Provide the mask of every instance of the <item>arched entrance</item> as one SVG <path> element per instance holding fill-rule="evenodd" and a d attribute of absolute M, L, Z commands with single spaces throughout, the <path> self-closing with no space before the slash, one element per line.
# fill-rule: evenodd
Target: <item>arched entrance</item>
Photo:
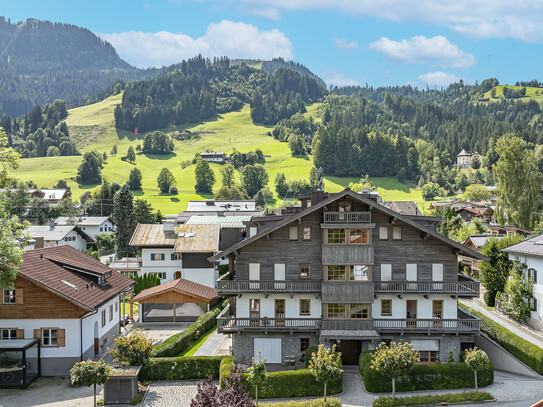
<path fill-rule="evenodd" d="M 181 271 L 176 271 L 174 274 L 174 280 L 180 279 L 182 276 L 182 275 Z"/>
<path fill-rule="evenodd" d="M 98 327 L 98 323 L 99 322 L 95 321 L 94 326 L 94 353 L 97 354 L 99 353 L 99 340 Z"/>

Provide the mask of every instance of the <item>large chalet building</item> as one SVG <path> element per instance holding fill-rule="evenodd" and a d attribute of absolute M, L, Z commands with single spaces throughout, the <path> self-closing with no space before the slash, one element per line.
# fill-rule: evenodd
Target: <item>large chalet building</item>
<path fill-rule="evenodd" d="M 479 320 L 458 309 L 458 297 L 478 297 L 480 282 L 458 275 L 458 254 L 484 260 L 484 256 L 443 236 L 436 231 L 439 219 L 427 216 L 403 215 L 380 204 L 375 193 L 355 193 L 348 189 L 339 193 L 328 195 L 318 191 L 302 198 L 301 210 L 292 214 L 254 218 L 249 238 L 210 257 L 211 262 L 228 255 L 231 272 L 218 280 L 218 294 L 230 297 L 230 304 L 218 318 L 218 332 L 232 333 L 234 357 L 241 363 L 249 363 L 259 350 L 269 363 L 282 363 L 299 359 L 307 347 L 323 343 L 328 345 L 337 344 L 345 364 L 357 364 L 360 351 L 373 348 L 383 341 L 408 341 L 419 351 L 421 364 L 447 361 L 451 349 L 457 361 L 462 347 L 473 346 L 475 335 L 479 334 Z"/>

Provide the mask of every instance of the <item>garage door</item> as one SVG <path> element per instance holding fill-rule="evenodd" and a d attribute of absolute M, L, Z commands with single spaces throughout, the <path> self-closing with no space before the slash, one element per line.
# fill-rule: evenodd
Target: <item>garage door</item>
<path fill-rule="evenodd" d="M 281 363 L 281 338 L 254 338 L 254 355 L 255 359 L 258 359 L 258 352 L 260 349 L 262 358 L 267 358 L 266 363 Z"/>

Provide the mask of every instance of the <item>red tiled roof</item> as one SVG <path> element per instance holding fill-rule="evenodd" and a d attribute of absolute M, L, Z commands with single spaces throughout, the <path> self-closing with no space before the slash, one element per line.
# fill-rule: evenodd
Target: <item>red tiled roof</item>
<path fill-rule="evenodd" d="M 169 291 L 177 291 L 188 295 L 202 298 L 207 300 L 211 300 L 217 297 L 217 291 L 213 288 L 181 278 L 176 280 L 147 289 L 142 291 L 131 300 L 136 301 L 163 293 Z"/>
<path fill-rule="evenodd" d="M 133 280 L 111 269 L 92 257 L 68 245 L 25 251 L 22 257 L 23 261 L 19 267 L 19 275 L 44 288 L 86 309 L 93 310 L 101 304 L 118 295 L 135 284 Z M 106 275 L 106 283 L 102 285 L 97 284 L 92 278 Z M 70 269 L 74 267 L 77 271 Z"/>

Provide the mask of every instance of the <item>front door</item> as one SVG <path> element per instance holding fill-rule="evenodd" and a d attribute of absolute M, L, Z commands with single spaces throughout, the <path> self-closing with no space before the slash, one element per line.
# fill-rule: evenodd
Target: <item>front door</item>
<path fill-rule="evenodd" d="M 260 326 L 260 299 L 250 299 L 250 326 L 256 327 Z"/>
<path fill-rule="evenodd" d="M 340 343 L 339 350 L 341 353 L 342 364 L 347 365 L 357 365 L 359 357 L 361 352 L 362 346 L 362 341 L 358 340 L 341 340 Z"/>
<path fill-rule="evenodd" d="M 285 325 L 285 300 L 283 299 L 276 299 L 275 302 L 275 326 L 282 327 L 286 326 Z"/>

